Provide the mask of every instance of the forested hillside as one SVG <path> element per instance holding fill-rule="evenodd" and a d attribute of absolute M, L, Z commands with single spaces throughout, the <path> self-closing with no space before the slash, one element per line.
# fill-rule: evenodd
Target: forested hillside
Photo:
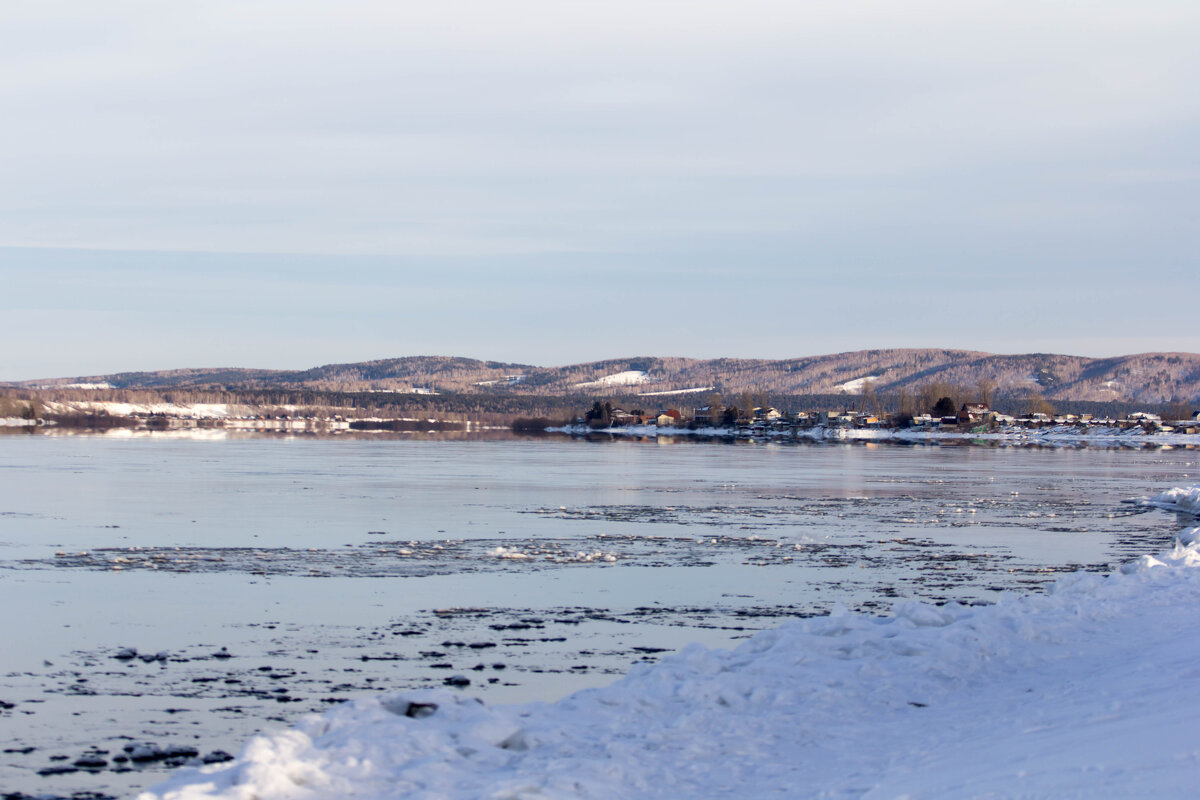
<path fill-rule="evenodd" d="M 493 397 L 643 396 L 668 402 L 674 391 L 682 397 L 713 391 L 728 394 L 755 392 L 771 395 L 918 394 L 931 385 L 954 385 L 991 399 L 1018 399 L 1038 395 L 1053 401 L 1188 403 L 1200 401 L 1200 355 L 1187 353 L 1152 353 L 1099 359 L 1055 354 L 998 355 L 972 351 L 928 349 L 891 349 L 860 351 L 782 360 L 734 359 L 696 359 L 649 356 L 549 367 L 441 356 L 419 356 L 346 364 L 325 365 L 302 371 L 223 369 L 194 369 L 84 376 L 14 383 L 21 388 L 62 388 L 74 385 L 106 385 L 119 389 L 179 389 L 227 391 L 305 390 L 372 393 L 447 394 Z"/>

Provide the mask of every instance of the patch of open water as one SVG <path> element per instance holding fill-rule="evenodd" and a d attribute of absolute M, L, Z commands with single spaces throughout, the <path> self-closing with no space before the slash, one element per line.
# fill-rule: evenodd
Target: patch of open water
<path fill-rule="evenodd" d="M 456 684 L 490 702 L 548 701 L 581 688 L 609 683 L 633 664 L 694 641 L 722 647 L 786 617 L 827 613 L 834 604 L 883 613 L 896 598 L 990 603 L 1001 590 L 1034 591 L 1065 570 L 1102 569 L 1166 545 L 1177 528 L 1171 519 L 1124 502 L 1186 481 L 1196 470 L 1195 452 L 971 447 L 802 446 L 531 440 L 484 441 L 245 439 L 206 441 L 93 437 L 6 437 L 0 441 L 0 598 L 5 608 L 0 676 L 0 788 L 9 793 L 119 795 L 156 781 L 172 763 L 236 752 L 252 733 L 365 692 Z"/>

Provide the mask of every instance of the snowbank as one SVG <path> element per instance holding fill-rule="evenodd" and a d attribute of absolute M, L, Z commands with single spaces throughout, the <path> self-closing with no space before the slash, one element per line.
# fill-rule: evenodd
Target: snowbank
<path fill-rule="evenodd" d="M 604 376 L 593 381 L 573 384 L 574 388 L 579 389 L 604 388 L 619 386 L 631 386 L 649 382 L 649 376 L 645 371 L 637 370 L 630 370 Z"/>
<path fill-rule="evenodd" d="M 634 666 L 627 677 L 603 689 L 586 690 L 552 704 L 488 707 L 461 692 L 435 691 L 368 697 L 307 718 L 293 729 L 257 737 L 232 763 L 182 770 L 140 800 L 203 798 L 456 798 L 1063 797 L 1181 797 L 1193 795 L 1200 775 L 1200 703 L 1190 681 L 1200 675 L 1200 623 L 1194 613 L 1200 594 L 1200 551 L 1192 528 L 1168 552 L 1132 563 L 1110 576 L 1079 572 L 1060 579 L 1046 595 L 1006 596 L 994 606 L 976 607 L 901 602 L 883 619 L 838 610 L 829 617 L 798 621 L 756 635 L 731 652 L 691 646 L 655 665 Z M 1185 505 L 1200 497 L 1200 486 L 1160 494 L 1152 503 Z"/>
<path fill-rule="evenodd" d="M 711 386 L 697 387 L 682 389 L 647 392 L 642 392 L 637 395 L 640 397 L 644 397 L 667 396 L 693 394 L 708 392 L 713 391 L 715 387 Z"/>
<path fill-rule="evenodd" d="M 846 382 L 835 387 L 836 390 L 849 394 L 861 394 L 868 382 L 874 382 L 880 379 L 880 376 L 874 375 L 869 375 Z"/>

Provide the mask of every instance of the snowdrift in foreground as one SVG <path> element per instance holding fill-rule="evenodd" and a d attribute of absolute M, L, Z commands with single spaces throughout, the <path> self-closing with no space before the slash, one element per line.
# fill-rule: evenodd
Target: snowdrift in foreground
<path fill-rule="evenodd" d="M 365 698 L 307 718 L 294 729 L 258 737 L 231 764 L 184 770 L 141 798 L 465 798 L 1054 797 L 1181 797 L 1193 795 L 1200 776 L 1200 701 L 1191 682 L 1200 677 L 1200 579 L 1199 528 L 1192 528 L 1165 554 L 1144 557 L 1109 576 L 1081 572 L 1063 577 L 1047 595 L 1009 596 L 987 608 L 898 603 L 890 617 L 874 618 L 843 611 L 759 633 L 731 652 L 691 646 L 653 666 L 639 666 L 610 687 L 580 692 L 556 703 L 492 708 L 458 692 L 418 692 Z M 1200 486 L 1165 493 L 1148 502 L 1177 508 L 1200 497 Z"/>

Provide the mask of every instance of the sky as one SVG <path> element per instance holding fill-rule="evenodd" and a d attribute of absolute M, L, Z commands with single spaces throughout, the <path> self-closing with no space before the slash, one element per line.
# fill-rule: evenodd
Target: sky
<path fill-rule="evenodd" d="M 0 33 L 0 381 L 212 365 L 287 368 L 435 353 L 546 365 L 639 355 L 783 358 L 879 347 L 937 347 L 1100 356 L 1162 350 L 1200 352 L 1200 333 L 1188 300 L 1200 286 L 1195 256 L 1200 242 L 1200 4 L 1193 2 L 604 2 L 112 2 L 49 2 L 5 5 Z"/>

